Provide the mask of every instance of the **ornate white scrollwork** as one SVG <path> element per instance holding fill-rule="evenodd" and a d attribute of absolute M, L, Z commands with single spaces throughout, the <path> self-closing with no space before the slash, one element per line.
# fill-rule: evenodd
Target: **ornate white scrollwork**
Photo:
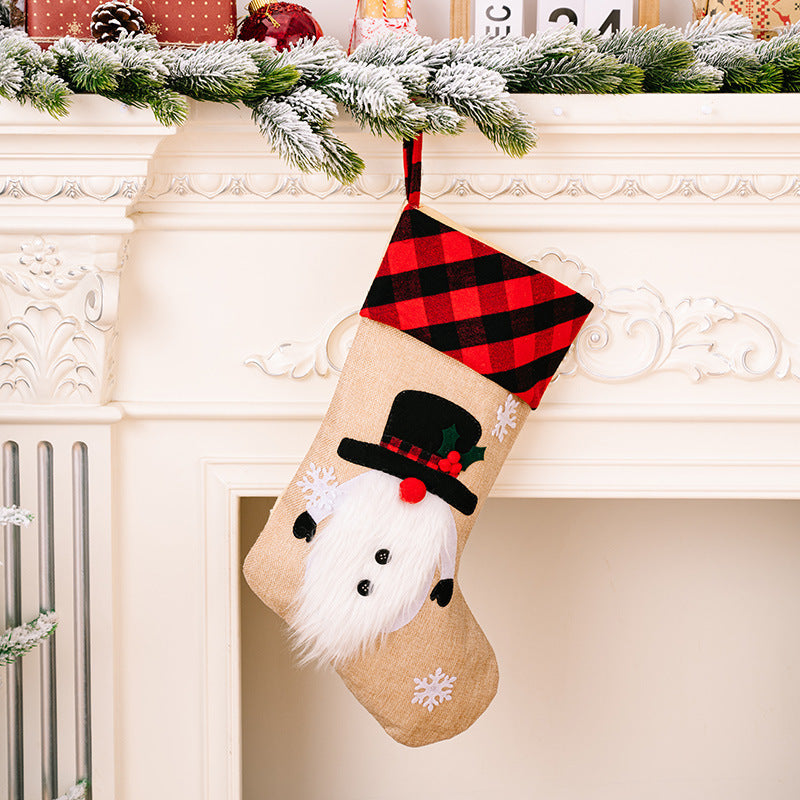
<path fill-rule="evenodd" d="M 39 403 L 101 403 L 109 398 L 114 372 L 113 347 L 116 336 L 118 292 L 118 271 L 102 270 L 92 264 L 116 260 L 116 254 L 94 252 L 95 237 L 84 236 L 48 238 L 37 236 L 13 244 L 8 237 L 0 237 L 0 399 L 12 402 Z"/>
<path fill-rule="evenodd" d="M 60 297 L 73 288 L 89 272 L 89 267 L 80 264 L 70 268 L 63 267 L 57 245 L 39 236 L 20 243 L 20 254 L 17 260 L 22 269 L 0 268 L 0 281 L 19 293 L 35 297 Z"/>
<path fill-rule="evenodd" d="M 171 196 L 195 196 L 210 200 L 227 198 L 258 197 L 264 199 L 280 196 L 296 197 L 307 196 L 323 199 L 335 195 L 354 196 L 366 196 L 376 200 L 403 191 L 403 178 L 397 175 L 385 175 L 360 178 L 351 186 L 346 186 L 333 179 L 313 175 L 292 176 L 268 174 L 262 175 L 246 175 L 226 174 L 197 176 L 182 174 L 162 174 L 146 185 L 142 195 L 143 200 L 156 200 Z"/>
<path fill-rule="evenodd" d="M 304 378 L 313 372 L 324 378 L 332 372 L 341 373 L 347 353 L 351 346 L 359 318 L 357 310 L 351 309 L 332 318 L 317 337 L 304 341 L 288 341 L 278 344 L 265 356 L 254 354 L 244 360 L 245 365 L 256 367 L 270 377 L 285 376 L 296 379 Z"/>
<path fill-rule="evenodd" d="M 660 291 L 646 281 L 634 286 L 605 290 L 596 275 L 578 261 L 553 250 L 531 260 L 531 265 L 554 276 L 585 294 L 596 306 L 561 365 L 558 375 L 569 376 L 582 375 L 601 382 L 621 382 L 634 380 L 657 372 L 680 371 L 694 381 L 712 377 L 729 376 L 746 380 L 766 378 L 800 378 L 800 348 L 783 335 L 778 325 L 759 312 L 730 304 L 713 297 L 686 298 L 671 306 Z"/>
<path fill-rule="evenodd" d="M 112 180 L 102 176 L 81 178 L 67 177 L 57 179 L 50 176 L 16 176 L 0 177 L 0 198 L 7 198 L 15 200 L 35 200 L 47 202 L 62 199 L 83 200 L 88 199 L 106 202 L 118 198 L 130 201 L 137 196 L 143 185 L 142 179 L 137 177 L 116 178 Z"/>
<path fill-rule="evenodd" d="M 95 345 L 83 332 L 80 321 L 75 316 L 64 316 L 56 306 L 34 304 L 28 306 L 22 315 L 8 320 L 0 338 L 0 397 L 10 399 L 15 396 L 24 402 L 57 402 L 72 399 L 87 401 L 97 393 L 97 374 L 92 364 L 95 360 Z"/>
<path fill-rule="evenodd" d="M 680 175 L 672 174 L 630 175 L 588 174 L 580 175 L 546 174 L 498 176 L 494 174 L 461 175 L 426 173 L 423 183 L 424 196 L 435 200 L 448 197 L 493 199 L 535 197 L 540 199 L 621 200 L 644 198 L 657 201 L 671 199 L 702 198 L 713 201 L 757 198 L 772 201 L 783 197 L 800 195 L 800 176 L 792 174 L 765 176 L 741 175 Z M 308 176 L 220 174 L 216 175 L 162 174 L 146 185 L 141 197 L 145 200 L 155 200 L 173 196 L 195 196 L 210 199 L 257 197 L 266 199 L 278 196 L 311 197 L 322 200 L 335 195 L 379 199 L 403 193 L 402 176 L 391 174 L 362 176 L 350 186 L 319 176 Z"/>
<path fill-rule="evenodd" d="M 759 312 L 730 304 L 713 297 L 686 298 L 671 306 L 658 290 L 648 283 L 605 290 L 597 275 L 576 259 L 567 257 L 555 250 L 550 250 L 528 261 L 532 266 L 573 287 L 595 303 L 595 308 L 563 362 L 556 377 L 582 375 L 596 381 L 611 383 L 631 381 L 659 372 L 680 371 L 694 381 L 714 377 L 729 376 L 743 380 L 800 378 L 800 347 L 786 338 L 775 323 Z M 304 341 L 286 341 L 273 348 L 267 356 L 250 356 L 244 363 L 259 367 L 268 376 L 306 377 L 313 371 L 323 377 L 340 372 L 357 319 L 356 312 L 348 310 L 334 317 L 316 338 Z"/>

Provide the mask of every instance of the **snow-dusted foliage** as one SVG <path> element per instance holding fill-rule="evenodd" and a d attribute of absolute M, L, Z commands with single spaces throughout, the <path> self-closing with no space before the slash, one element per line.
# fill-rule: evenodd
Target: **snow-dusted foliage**
<path fill-rule="evenodd" d="M 57 800 L 84 800 L 87 796 L 87 784 L 85 781 L 81 781 L 73 786 L 64 794 L 57 798 Z"/>
<path fill-rule="evenodd" d="M 27 526 L 33 521 L 34 517 L 33 513 L 17 506 L 4 506 L 0 508 L 0 525 L 7 524 L 18 526 Z"/>
<path fill-rule="evenodd" d="M 430 712 L 442 702 L 451 700 L 452 687 L 458 677 L 445 675 L 441 668 L 437 668 L 435 673 L 429 674 L 427 678 L 414 678 L 415 684 L 414 695 L 412 699 L 412 704 L 420 704 Z"/>
<path fill-rule="evenodd" d="M 57 624 L 57 618 L 54 612 L 41 613 L 35 620 L 24 625 L 8 629 L 0 638 L 0 665 L 6 665 L 12 663 L 46 639 L 54 632 Z"/>
<path fill-rule="evenodd" d="M 510 429 L 515 429 L 517 424 L 516 419 L 516 415 L 520 402 L 515 399 L 512 394 L 509 394 L 504 404 L 498 407 L 497 414 L 497 421 L 491 432 L 493 436 L 497 437 L 500 442 L 502 442 Z"/>
<path fill-rule="evenodd" d="M 332 512 L 336 498 L 338 483 L 335 478 L 333 467 L 320 467 L 311 462 L 305 476 L 296 483 L 306 497 L 306 509 L 314 519 L 321 519 Z"/>

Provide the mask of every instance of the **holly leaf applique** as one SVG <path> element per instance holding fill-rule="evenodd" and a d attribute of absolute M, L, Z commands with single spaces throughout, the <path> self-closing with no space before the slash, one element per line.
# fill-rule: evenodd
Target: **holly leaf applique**
<path fill-rule="evenodd" d="M 484 460 L 484 455 L 486 447 L 473 446 L 472 448 L 461 456 L 462 469 L 465 470 L 473 463 Z"/>
<path fill-rule="evenodd" d="M 444 458 L 447 454 L 456 449 L 455 445 L 459 437 L 455 424 L 454 424 L 442 431 L 442 444 L 436 454 Z"/>

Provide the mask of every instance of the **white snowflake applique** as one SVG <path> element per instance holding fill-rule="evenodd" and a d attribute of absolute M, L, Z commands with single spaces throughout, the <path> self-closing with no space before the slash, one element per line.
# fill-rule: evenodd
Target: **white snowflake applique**
<path fill-rule="evenodd" d="M 442 702 L 451 700 L 452 687 L 458 677 L 445 675 L 441 668 L 437 668 L 436 672 L 423 679 L 414 678 L 415 683 L 414 696 L 411 700 L 412 704 L 420 703 L 430 712 Z"/>
<path fill-rule="evenodd" d="M 306 497 L 306 510 L 314 516 L 323 516 L 332 513 L 337 493 L 338 483 L 335 478 L 333 467 L 319 467 L 311 462 L 305 476 L 296 484 Z"/>
<path fill-rule="evenodd" d="M 516 428 L 516 413 L 520 403 L 514 399 L 513 395 L 509 394 L 503 406 L 498 407 L 497 414 L 497 422 L 492 430 L 492 435 L 496 436 L 501 443 L 509 431 L 509 428 Z"/>

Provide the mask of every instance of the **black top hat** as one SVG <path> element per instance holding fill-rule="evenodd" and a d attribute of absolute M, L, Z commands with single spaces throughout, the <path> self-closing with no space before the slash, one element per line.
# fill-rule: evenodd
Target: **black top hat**
<path fill-rule="evenodd" d="M 483 431 L 478 420 L 458 405 L 437 395 L 415 390 L 404 390 L 396 396 L 391 408 L 380 444 L 362 442 L 349 438 L 343 438 L 337 450 L 339 456 L 349 462 L 384 472 L 400 478 L 415 477 L 421 480 L 429 491 L 441 498 L 465 515 L 472 514 L 477 504 L 477 496 L 454 476 L 438 467 L 450 451 L 456 451 L 461 454 L 465 469 L 476 460 L 482 460 L 483 448 L 476 448 Z"/>

